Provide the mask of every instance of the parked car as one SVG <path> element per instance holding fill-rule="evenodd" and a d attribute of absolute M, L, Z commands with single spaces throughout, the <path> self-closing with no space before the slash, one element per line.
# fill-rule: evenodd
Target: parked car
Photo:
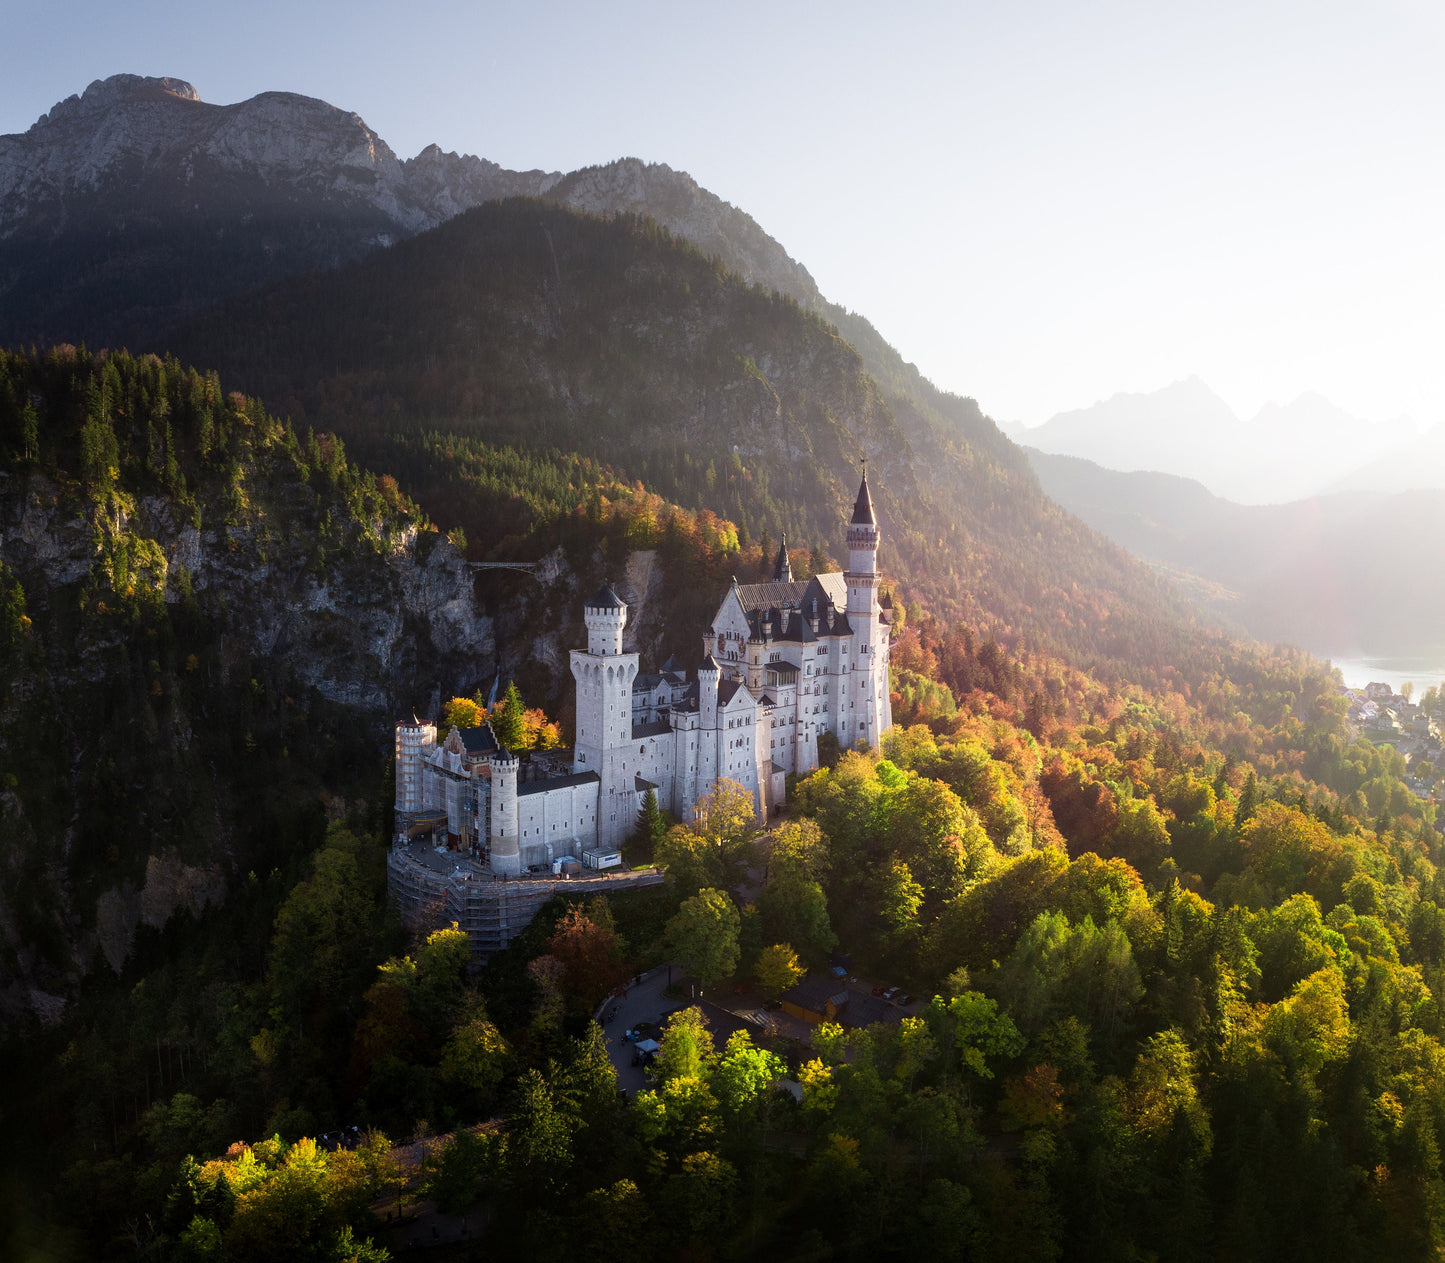
<path fill-rule="evenodd" d="M 882 998 L 891 1002 L 895 1000 L 895 998 L 901 994 L 901 988 L 894 986 L 890 986 L 882 992 Z"/>
<path fill-rule="evenodd" d="M 880 983 L 873 986 L 871 993 L 874 997 L 881 997 L 887 988 L 887 984 Z"/>

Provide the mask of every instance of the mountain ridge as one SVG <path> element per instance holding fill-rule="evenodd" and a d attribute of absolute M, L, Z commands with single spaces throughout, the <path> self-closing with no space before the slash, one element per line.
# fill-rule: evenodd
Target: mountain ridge
<path fill-rule="evenodd" d="M 268 91 L 229 106 L 204 102 L 192 84 L 180 79 L 119 75 L 95 82 L 42 116 L 25 133 L 0 136 L 0 296 L 12 310 L 9 320 L 0 314 L 0 343 L 32 340 L 109 342 L 117 329 L 87 316 L 88 301 L 67 305 L 45 291 L 54 274 L 27 256 L 63 238 L 75 241 L 90 268 L 109 273 L 112 290 L 134 274 L 149 278 L 144 252 L 155 247 L 156 230 L 190 234 L 189 249 L 223 245 L 222 255 L 261 255 L 260 264 L 210 275 L 198 268 L 163 313 L 140 313 L 139 329 L 147 336 L 229 294 L 309 266 L 330 266 L 436 225 L 472 206 L 511 196 L 547 196 L 595 213 L 646 209 L 666 227 L 719 257 L 746 279 L 814 303 L 820 300 L 812 276 L 744 212 L 703 189 L 685 173 L 629 158 L 568 173 L 508 170 L 485 159 L 432 146 L 403 161 L 359 115 L 302 94 Z M 311 236 L 294 246 L 277 222 L 299 208 L 319 215 Z"/>
<path fill-rule="evenodd" d="M 1196 374 L 1152 392 L 1121 392 L 1083 408 L 1061 412 L 1038 427 L 1008 426 L 1008 433 L 1017 443 L 1056 455 L 1078 457 L 1121 472 L 1151 471 L 1196 479 L 1218 496 L 1245 504 L 1284 503 L 1328 491 L 1411 437 L 1415 425 L 1406 417 L 1378 423 L 1355 417 L 1317 392 L 1308 391 L 1284 404 L 1267 402 L 1245 421 Z"/>

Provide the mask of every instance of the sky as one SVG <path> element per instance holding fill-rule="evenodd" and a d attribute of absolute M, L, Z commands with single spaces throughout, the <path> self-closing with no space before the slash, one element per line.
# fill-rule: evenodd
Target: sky
<path fill-rule="evenodd" d="M 1314 390 L 1361 418 L 1445 421 L 1445 4 L 1429 3 L 1040 2 L 923 4 L 773 3 L 712 6 L 642 3 L 262 3 L 70 0 L 61 22 L 49 6 L 12 7 L 0 46 L 0 133 L 23 131 L 57 101 L 114 72 L 173 76 L 193 83 L 204 100 L 227 104 L 270 89 L 313 95 L 358 113 L 404 158 L 433 142 L 520 169 L 568 170 L 628 155 L 669 164 L 748 212 L 811 271 L 827 298 L 861 312 L 938 386 L 974 397 L 996 419 L 1034 424 L 1122 391 L 1149 391 L 1197 374 L 1243 416 Z"/>

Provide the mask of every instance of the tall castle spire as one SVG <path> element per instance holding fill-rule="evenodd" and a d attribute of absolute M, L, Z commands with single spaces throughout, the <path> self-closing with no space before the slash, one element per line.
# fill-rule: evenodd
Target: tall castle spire
<path fill-rule="evenodd" d="M 779 550 L 774 567 L 773 582 L 793 583 L 793 578 L 785 532 L 781 538 Z"/>
<path fill-rule="evenodd" d="M 850 525 L 861 525 L 876 526 L 876 520 L 866 475 L 866 459 L 863 463 L 862 478 Z"/>

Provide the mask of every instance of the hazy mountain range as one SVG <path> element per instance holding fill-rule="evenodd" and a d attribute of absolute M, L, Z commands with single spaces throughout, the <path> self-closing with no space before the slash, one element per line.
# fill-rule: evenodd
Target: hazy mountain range
<path fill-rule="evenodd" d="M 1133 554 L 1156 564 L 1216 615 L 1260 638 L 1290 641 L 1338 658 L 1372 654 L 1445 658 L 1445 599 L 1435 578 L 1445 566 L 1445 494 L 1432 488 L 1392 492 L 1340 492 L 1277 505 L 1242 505 L 1217 497 L 1198 481 L 1155 472 L 1119 472 L 1082 459 L 1025 449 L 1048 495 Z"/>
<path fill-rule="evenodd" d="M 1445 461 L 1420 458 L 1427 451 L 1445 456 L 1445 430 L 1421 437 L 1415 423 L 1405 418 L 1383 421 L 1354 417 L 1317 394 L 1307 393 L 1287 404 L 1268 403 L 1251 418 L 1243 420 L 1199 378 L 1193 377 L 1147 394 L 1121 393 L 1091 406 L 1058 414 L 1039 427 L 1008 425 L 1004 429 L 1019 442 L 1045 453 L 1086 458 L 1114 471 L 1154 471 L 1193 478 L 1215 494 L 1242 504 L 1279 504 L 1338 489 L 1398 490 L 1426 486 L 1445 486 Z"/>

